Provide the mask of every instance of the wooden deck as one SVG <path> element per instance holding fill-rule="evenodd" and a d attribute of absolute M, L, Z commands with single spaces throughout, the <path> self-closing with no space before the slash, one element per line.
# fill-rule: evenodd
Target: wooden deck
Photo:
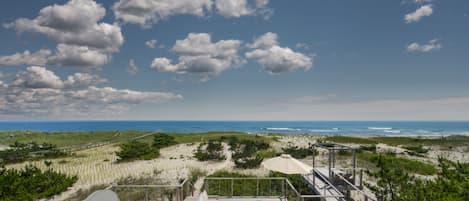
<path fill-rule="evenodd" d="M 303 176 L 303 178 L 315 192 L 316 193 L 324 197 L 324 200 L 329 201 L 338 201 L 343 200 L 344 196 L 340 191 L 333 186 L 328 183 L 329 176 L 329 172 L 327 168 L 316 168 L 315 171 L 316 174 L 311 173 Z"/>

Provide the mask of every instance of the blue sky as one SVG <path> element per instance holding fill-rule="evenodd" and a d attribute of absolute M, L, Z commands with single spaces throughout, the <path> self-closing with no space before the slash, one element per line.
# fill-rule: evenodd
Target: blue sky
<path fill-rule="evenodd" d="M 298 0 L 294 1 L 266 0 L 127 0 L 105 1 L 78 0 L 62 1 L 34 1 L 19 0 L 2 2 L 0 9 L 0 41 L 0 119 L 147 119 L 170 120 L 469 120 L 469 15 L 469 2 L 463 0 L 343 1 Z M 138 70 L 129 69 L 131 59 Z"/>

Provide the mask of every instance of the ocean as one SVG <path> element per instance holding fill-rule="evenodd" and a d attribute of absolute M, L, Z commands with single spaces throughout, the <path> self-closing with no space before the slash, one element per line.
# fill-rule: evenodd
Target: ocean
<path fill-rule="evenodd" d="M 69 132 L 78 131 L 130 130 L 160 131 L 165 132 L 188 133 L 196 133 L 212 131 L 237 131 L 251 133 L 272 133 L 295 134 L 339 135 L 374 135 L 397 136 L 431 136 L 454 135 L 469 135 L 469 121 L 0 121 L 0 131 L 27 130 L 49 132 L 56 132 L 65 131 Z"/>

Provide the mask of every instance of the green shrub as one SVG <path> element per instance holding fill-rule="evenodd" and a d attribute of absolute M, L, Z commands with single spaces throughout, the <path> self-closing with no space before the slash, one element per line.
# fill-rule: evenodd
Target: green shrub
<path fill-rule="evenodd" d="M 157 149 L 159 149 L 173 145 L 177 144 L 174 137 L 167 134 L 162 133 L 158 133 L 154 135 L 153 142 L 153 147 Z"/>
<path fill-rule="evenodd" d="M 403 146 L 403 148 L 419 154 L 424 154 L 428 153 L 428 152 L 430 149 L 425 148 L 421 145 L 410 145 L 406 146 Z"/>
<path fill-rule="evenodd" d="M 377 166 L 380 161 L 384 161 L 395 168 L 401 169 L 405 172 L 410 174 L 433 175 L 437 174 L 437 170 L 434 165 L 419 161 L 401 157 L 396 157 L 398 156 L 388 153 L 380 154 L 363 152 L 358 155 L 359 160 L 363 160 L 372 163 Z"/>
<path fill-rule="evenodd" d="M 262 155 L 258 154 L 261 151 L 267 150 L 271 146 L 264 141 L 260 140 L 249 140 L 247 139 L 239 140 L 236 138 L 231 138 L 228 140 L 232 153 L 233 151 L 232 157 L 235 164 L 235 167 L 244 169 L 257 168 L 259 167 L 264 158 Z"/>
<path fill-rule="evenodd" d="M 31 165 L 29 165 L 20 170 L 0 168 L 0 200 L 11 201 L 17 200 L 26 201 L 31 201 L 52 196 L 66 190 L 74 184 L 77 180 L 77 176 L 68 176 L 64 174 L 56 172 L 50 169 L 43 171 L 36 167 Z"/>
<path fill-rule="evenodd" d="M 359 149 L 358 150 L 359 152 L 364 151 L 375 152 L 377 151 L 377 147 L 376 144 L 372 144 L 368 145 L 360 145 Z"/>
<path fill-rule="evenodd" d="M 264 158 L 258 155 L 254 156 L 256 157 L 247 157 L 235 159 L 234 160 L 235 165 L 237 168 L 248 169 L 258 168 L 262 162 Z"/>
<path fill-rule="evenodd" d="M 120 151 L 116 152 L 116 154 L 118 157 L 118 161 L 122 161 L 141 160 L 148 160 L 159 157 L 159 150 L 152 147 L 145 143 L 134 140 L 120 145 Z"/>
<path fill-rule="evenodd" d="M 439 165 L 441 169 L 438 174 L 437 178 L 430 180 L 421 179 L 411 176 L 405 172 L 403 168 L 396 166 L 393 162 L 388 160 L 384 157 L 378 157 L 377 161 L 378 171 L 372 173 L 371 176 L 377 178 L 376 185 L 366 184 L 375 194 L 378 200 L 383 201 L 392 201 L 396 200 L 405 201 L 413 201 L 417 200 L 422 201 L 431 201 L 435 200 L 448 201 L 465 201 L 469 200 L 469 194 L 467 190 L 469 187 L 469 163 L 456 163 L 443 159 L 439 158 Z"/>
<path fill-rule="evenodd" d="M 218 161 L 227 159 L 226 158 L 226 157 L 223 153 L 223 145 L 218 141 L 213 140 L 209 140 L 208 143 L 201 143 L 198 147 L 196 152 L 194 155 L 195 159 L 196 158 L 200 161 L 216 160 Z"/>
<path fill-rule="evenodd" d="M 290 155 L 295 158 L 300 159 L 306 158 L 308 156 L 317 155 L 318 153 L 318 151 L 317 150 L 313 151 L 313 149 L 309 148 L 300 148 L 297 146 L 293 146 L 289 145 L 288 147 L 282 148 L 283 152 Z"/>
<path fill-rule="evenodd" d="M 32 159 L 46 159 L 62 157 L 68 154 L 58 149 L 57 146 L 49 143 L 38 144 L 34 142 L 24 144 L 24 143 L 15 142 L 14 144 L 10 145 L 10 149 L 0 151 L 0 163 L 8 164 L 11 163 L 17 163 Z"/>

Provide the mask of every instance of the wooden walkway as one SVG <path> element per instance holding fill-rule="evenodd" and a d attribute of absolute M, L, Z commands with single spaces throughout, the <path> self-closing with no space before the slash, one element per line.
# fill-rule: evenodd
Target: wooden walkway
<path fill-rule="evenodd" d="M 324 197 L 324 200 L 329 201 L 340 201 L 344 200 L 344 195 L 336 188 L 329 182 L 329 172 L 327 168 L 315 168 L 314 173 L 307 174 L 303 176 L 303 178 L 308 184 L 312 189 L 316 193 Z"/>

